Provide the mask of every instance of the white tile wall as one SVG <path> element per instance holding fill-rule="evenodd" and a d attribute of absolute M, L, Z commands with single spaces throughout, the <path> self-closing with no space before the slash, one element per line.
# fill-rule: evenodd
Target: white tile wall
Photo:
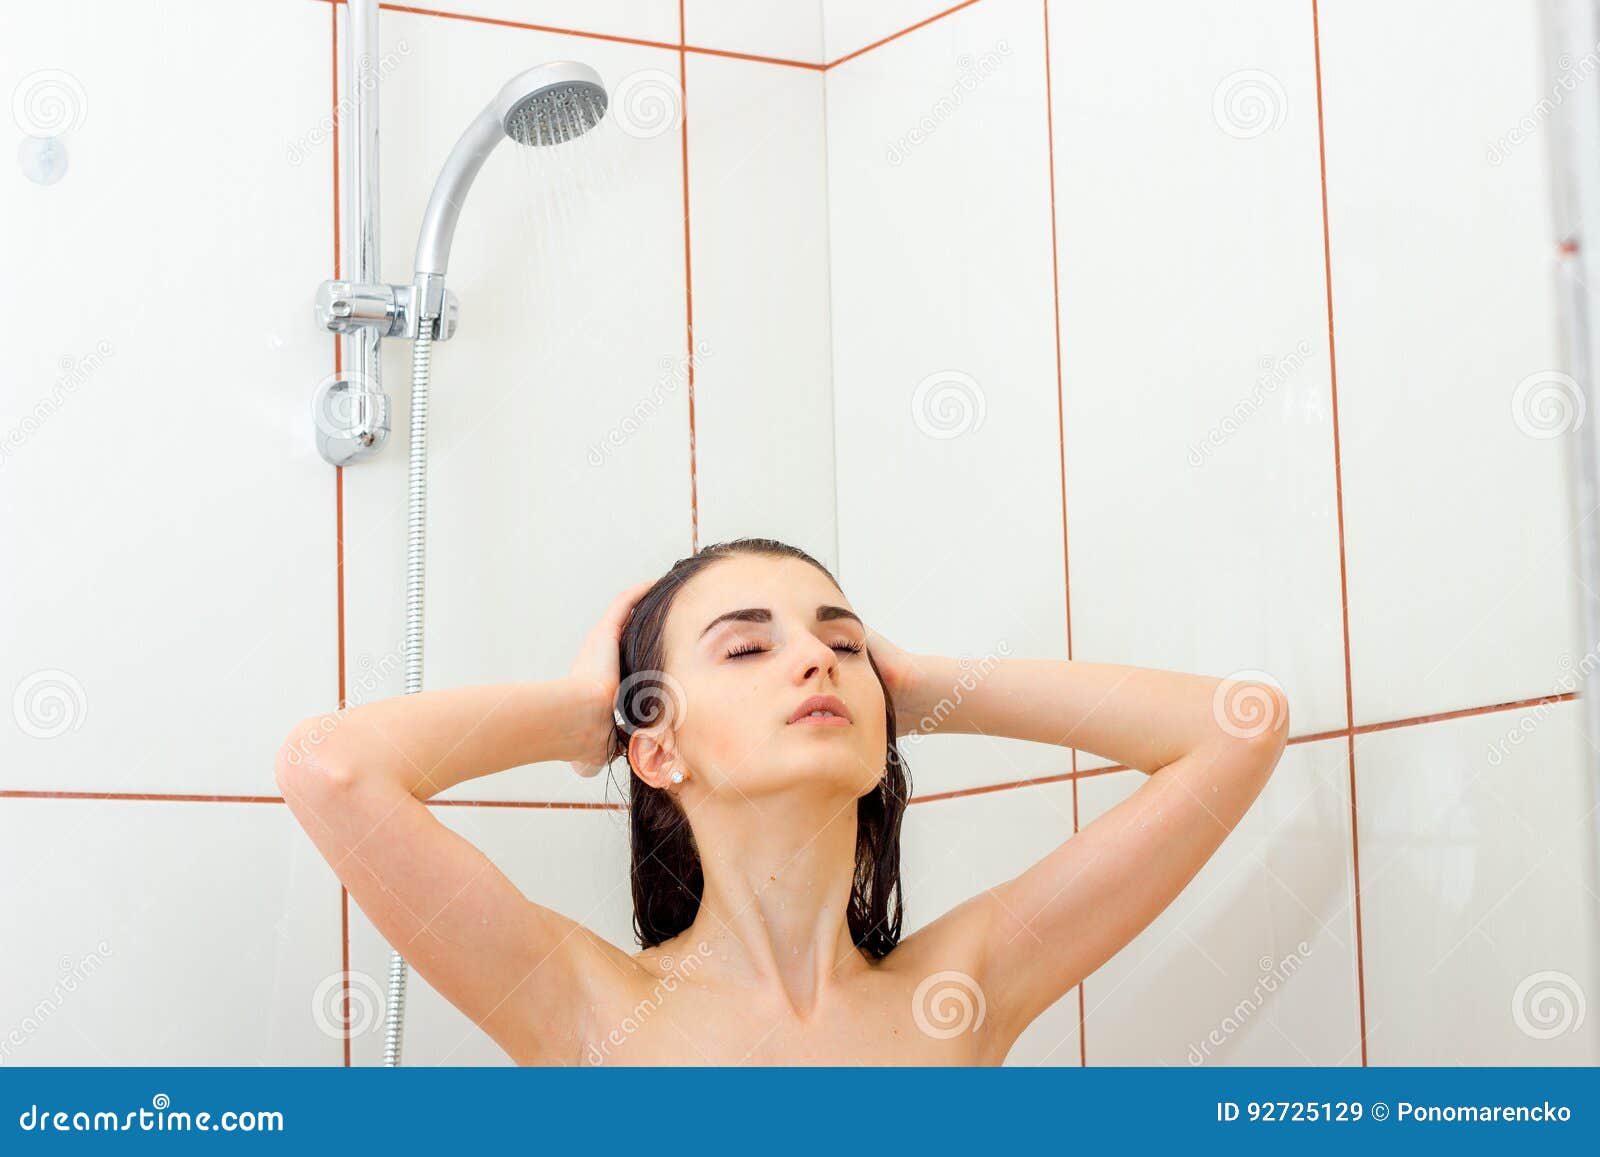
<path fill-rule="evenodd" d="M 824 45 L 827 61 L 833 62 L 949 9 L 959 6 L 960 0 L 874 0 L 870 4 L 857 0 L 822 0 Z"/>
<path fill-rule="evenodd" d="M 822 0 L 685 0 L 685 40 L 690 45 L 815 64 L 824 63 Z"/>
<path fill-rule="evenodd" d="M 1541 436 L 1558 431 L 1560 388 L 1536 389 L 1539 377 L 1562 369 L 1556 324 L 1547 147 L 1543 134 L 1505 152 L 1496 144 L 1550 94 L 1533 2 L 1476 7 L 1442 21 L 1433 5 L 1359 2 L 1326 5 L 1322 27 L 1329 212 L 1350 589 L 1351 660 L 1356 724 L 1528 698 L 1551 690 L 1577 632 L 1574 515 L 1565 485 L 1568 438 Z M 1493 58 L 1496 67 L 1462 71 L 1461 60 Z"/>
<path fill-rule="evenodd" d="M 702 545 L 745 535 L 773 537 L 802 548 L 831 568 L 837 564 L 833 389 L 830 342 L 826 164 L 821 73 L 695 54 L 688 59 L 688 104 L 692 125 L 689 155 L 695 342 L 701 353 L 695 368 L 699 541 Z"/>
<path fill-rule="evenodd" d="M 1494 712 L 1359 736 L 1356 758 L 1370 1063 L 1377 1065 L 1492 1064 L 1544 1065 L 1600 1063 L 1590 1008 L 1600 990 L 1600 898 L 1595 847 L 1594 750 L 1582 734 L 1582 705 L 1569 701 L 1522 710 Z"/>
<path fill-rule="evenodd" d="M 549 28 L 675 45 L 679 40 L 678 0 L 474 0 L 465 4 L 449 0 L 445 3 L 428 5 L 442 12 L 481 17 Z M 391 18 L 388 10 L 380 13 L 380 26 Z"/>
<path fill-rule="evenodd" d="M 7 265 L 25 275 L 2 279 L 0 305 L 20 325 L 0 387 L 5 453 L 0 463 L 0 605 L 7 607 L 0 647 L 0 688 L 17 709 L 0 732 L 0 788 L 273 794 L 271 754 L 289 724 L 337 698 L 333 479 L 310 442 L 309 400 L 331 347 L 308 322 L 311 295 L 330 258 L 331 172 L 314 154 L 293 162 L 328 110 L 328 14 L 321 5 L 262 1 L 241 6 L 256 52 L 218 52 L 219 36 L 237 31 L 205 3 L 183 0 L 164 11 L 161 50 L 184 68 L 154 68 L 146 55 L 126 50 L 152 36 L 148 11 L 138 6 L 60 5 L 8 9 L 0 19 L 0 87 L 32 110 L 5 120 L 4 156 L 16 159 L 25 129 L 60 130 L 69 168 L 56 184 L 38 185 L 11 167 L 0 187 Z"/>
<path fill-rule="evenodd" d="M 0 800 L 0 922 L 8 931 L 0 978 L 0 1058 L 7 1065 L 338 1065 L 344 1062 L 337 1016 L 341 954 L 338 880 L 283 806 L 271 804 L 13 799 Z"/>
<path fill-rule="evenodd" d="M 1087 1062 L 1096 1065 L 1355 1065 L 1361 1064 L 1348 756 L 1345 739 L 1291 745 L 1249 812 L 1175 902 L 1125 948 L 1084 980 Z M 1079 780 L 1080 827 L 1087 826 L 1148 781 L 1140 771 L 1118 771 Z"/>
<path fill-rule="evenodd" d="M 1239 670 L 1265 671 L 1289 694 L 1297 735 L 1324 732 L 1346 724 L 1336 499 L 1310 6 L 1253 0 L 1222 28 L 1202 5 L 1127 5 L 1101 1 L 1051 7 L 1054 146 L 1074 658 L 1225 675 Z M 1080 768 L 1110 762 L 1086 754 Z"/>
<path fill-rule="evenodd" d="M 987 0 L 827 72 L 834 368 L 841 580 L 856 606 L 890 638 L 909 651 L 984 657 L 1066 658 L 1066 621 L 1051 261 L 1042 21 L 1031 0 Z M 918 793 L 1067 771 L 1071 754 L 1062 748 L 977 736 L 949 736 L 919 745 L 911 762 Z M 962 81 L 982 73 L 969 92 Z M 943 111 L 959 95 L 955 115 Z"/>

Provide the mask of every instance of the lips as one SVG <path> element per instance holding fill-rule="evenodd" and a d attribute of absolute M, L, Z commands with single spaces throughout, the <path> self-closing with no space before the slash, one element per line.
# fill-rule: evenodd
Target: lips
<path fill-rule="evenodd" d="M 792 724 L 806 719 L 815 711 L 825 711 L 845 723 L 851 722 L 851 717 L 843 702 L 835 696 L 827 695 L 817 695 L 804 700 L 789 718 L 788 722 Z"/>

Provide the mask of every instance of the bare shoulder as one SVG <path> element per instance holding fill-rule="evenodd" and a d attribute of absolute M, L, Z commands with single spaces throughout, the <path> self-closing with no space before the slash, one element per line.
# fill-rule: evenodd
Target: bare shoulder
<path fill-rule="evenodd" d="M 993 940 L 1000 925 L 996 917 L 998 902 L 991 892 L 984 890 L 904 938 L 880 965 L 906 989 L 921 1018 L 935 1024 L 941 1017 L 958 1016 L 973 1026 L 982 1048 L 996 1064 L 1001 1063 L 1028 1022 L 1000 999 L 999 987 L 992 976 Z"/>
<path fill-rule="evenodd" d="M 531 961 L 517 988 L 545 988 L 550 1001 L 563 1006 L 560 1016 L 525 1016 L 514 1002 L 507 1002 L 506 1014 L 480 1024 L 518 1065 L 578 1065 L 598 1019 L 609 1017 L 611 1009 L 625 1006 L 647 982 L 644 971 L 632 956 L 588 927 L 566 917 L 556 917 L 562 925 L 559 952 L 544 951 L 541 959 Z M 559 973 L 551 973 L 549 966 L 559 957 L 567 963 Z"/>

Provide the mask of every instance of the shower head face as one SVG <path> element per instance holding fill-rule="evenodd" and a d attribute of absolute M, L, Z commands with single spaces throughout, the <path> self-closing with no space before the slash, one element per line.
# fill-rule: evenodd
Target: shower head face
<path fill-rule="evenodd" d="M 593 128 L 600 122 L 607 108 L 607 95 L 599 75 L 587 66 L 574 62 L 554 62 L 530 70 L 513 79 L 502 91 L 497 101 L 501 124 L 507 135 L 520 144 L 538 147 L 558 144 L 574 139 Z"/>

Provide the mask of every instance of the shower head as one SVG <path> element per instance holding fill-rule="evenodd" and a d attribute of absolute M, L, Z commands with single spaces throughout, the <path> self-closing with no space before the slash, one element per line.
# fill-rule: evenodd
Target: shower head
<path fill-rule="evenodd" d="M 531 69 L 512 79 L 497 96 L 494 105 L 504 132 L 520 144 L 534 146 L 558 144 L 576 137 L 597 125 L 607 109 L 607 95 L 597 73 L 587 66 L 573 62 L 555 62 Z"/>
<path fill-rule="evenodd" d="M 425 212 L 416 253 L 415 273 L 444 275 L 460 210 L 473 179 L 490 153 L 506 136 L 526 146 L 556 145 L 573 139 L 597 125 L 607 109 L 607 96 L 599 74 L 585 64 L 558 60 L 528 70 L 511 79 L 468 127 L 451 152 L 437 180 Z"/>

